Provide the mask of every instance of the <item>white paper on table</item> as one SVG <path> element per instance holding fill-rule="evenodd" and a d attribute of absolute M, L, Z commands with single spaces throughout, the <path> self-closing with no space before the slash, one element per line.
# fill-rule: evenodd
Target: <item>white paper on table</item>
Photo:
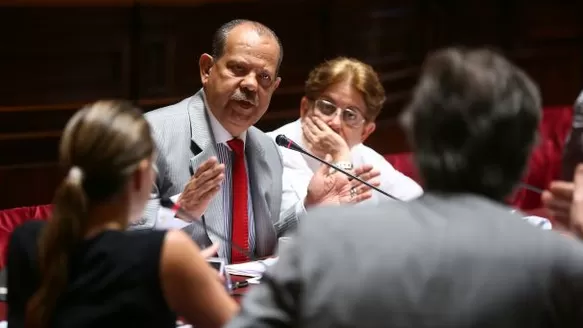
<path fill-rule="evenodd" d="M 226 266 L 226 271 L 231 275 L 236 275 L 250 277 L 254 278 L 262 276 L 266 269 L 266 267 L 269 267 L 277 263 L 277 257 L 264 260 L 248 262 L 236 264 L 231 264 Z"/>
<path fill-rule="evenodd" d="M 523 219 L 537 227 L 538 227 L 544 230 L 552 230 L 552 223 L 546 218 L 538 216 L 524 216 Z"/>
<path fill-rule="evenodd" d="M 160 207 L 158 211 L 157 219 L 155 227 L 156 230 L 181 229 L 191 224 L 191 223 L 175 217 L 173 212 L 169 209 L 162 207 Z M 181 194 L 178 194 L 171 197 L 170 198 L 173 202 L 177 201 Z"/>
<path fill-rule="evenodd" d="M 261 277 L 253 277 L 255 278 L 251 278 L 247 279 L 247 282 L 250 284 L 260 284 Z"/>

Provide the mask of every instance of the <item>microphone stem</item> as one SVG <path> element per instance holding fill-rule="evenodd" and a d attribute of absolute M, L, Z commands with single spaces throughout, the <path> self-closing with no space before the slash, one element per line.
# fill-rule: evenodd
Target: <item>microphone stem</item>
<path fill-rule="evenodd" d="M 350 172 L 344 170 L 331 163 L 325 161 L 314 155 L 310 153 L 300 149 L 300 152 L 316 160 L 325 165 L 329 166 L 342 173 L 348 176 L 352 179 L 354 179 L 367 186 L 385 195 L 386 196 L 395 200 L 400 200 L 395 197 L 389 194 L 365 181 L 359 177 L 350 173 Z"/>
<path fill-rule="evenodd" d="M 520 183 L 520 186 L 525 189 L 540 194 L 544 193 L 543 192 L 543 190 L 533 186 L 529 184 L 524 183 Z"/>

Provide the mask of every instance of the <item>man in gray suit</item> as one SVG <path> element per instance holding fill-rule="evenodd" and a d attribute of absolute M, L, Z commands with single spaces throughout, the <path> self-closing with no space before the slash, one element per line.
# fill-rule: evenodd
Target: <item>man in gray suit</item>
<path fill-rule="evenodd" d="M 292 246 L 286 247 L 278 262 L 244 300 L 240 314 L 227 327 L 580 327 L 583 321 L 583 244 L 576 240 L 536 228 L 511 212 L 502 202 L 518 182 L 534 142 L 541 111 L 541 100 L 536 86 L 525 73 L 500 56 L 486 50 L 445 49 L 434 54 L 427 59 L 412 101 L 405 111 L 403 122 L 411 140 L 417 165 L 424 181 L 425 195 L 411 202 L 389 203 L 376 207 L 318 209 L 310 213 L 298 230 Z"/>
<path fill-rule="evenodd" d="M 207 226 L 260 257 L 272 254 L 278 237 L 296 226 L 299 217 L 308 206 L 319 204 L 357 202 L 370 197 L 370 189 L 348 181 L 344 176 L 331 174 L 325 168 L 311 181 L 309 202 L 301 203 L 280 214 L 283 170 L 280 155 L 276 145 L 269 137 L 253 126 L 267 110 L 272 94 L 279 84 L 278 70 L 282 60 L 283 48 L 275 33 L 260 23 L 244 20 L 236 20 L 223 25 L 214 35 L 212 55 L 202 54 L 199 63 L 203 88 L 193 96 L 173 105 L 147 113 L 158 149 L 157 167 L 158 171 L 153 198 L 149 205 L 151 215 L 156 215 L 159 198 L 178 196 L 179 205 L 194 217 L 200 218 L 205 225 L 192 224 L 185 229 L 201 247 L 222 241 L 217 235 L 207 233 Z M 247 255 L 222 242 L 219 255 L 233 262 L 248 261 Z M 374 178 L 379 175 L 369 167 L 360 167 L 356 173 L 378 185 Z"/>

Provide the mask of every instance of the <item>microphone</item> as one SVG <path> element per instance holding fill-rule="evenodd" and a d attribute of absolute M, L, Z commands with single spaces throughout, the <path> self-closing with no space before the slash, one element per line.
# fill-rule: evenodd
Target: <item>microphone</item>
<path fill-rule="evenodd" d="M 304 149 L 292 140 L 288 138 L 284 135 L 280 133 L 275 140 L 277 145 L 289 149 L 299 152 L 308 156 L 318 161 L 323 164 L 336 170 L 351 178 L 356 180 L 365 185 L 386 196 L 395 200 L 401 200 L 387 193 L 379 188 L 374 186 L 358 177 L 340 168 L 333 164 L 321 159 L 318 157 L 310 153 Z"/>
<path fill-rule="evenodd" d="M 541 189 L 526 183 L 521 182 L 519 185 L 521 187 L 525 189 L 536 193 L 541 194 L 543 193 L 543 190 Z"/>
<path fill-rule="evenodd" d="M 263 261 L 258 261 L 257 258 L 251 252 L 246 250 L 242 247 L 233 242 L 226 237 L 220 233 L 209 227 L 198 219 L 194 217 L 182 208 L 179 204 L 175 203 L 169 198 L 161 198 L 160 201 L 161 206 L 165 208 L 170 209 L 176 217 L 180 217 L 184 218 L 190 222 L 196 223 L 203 227 L 205 232 L 210 232 L 228 245 L 240 252 L 244 254 L 252 261 L 257 261 L 260 263 Z"/>

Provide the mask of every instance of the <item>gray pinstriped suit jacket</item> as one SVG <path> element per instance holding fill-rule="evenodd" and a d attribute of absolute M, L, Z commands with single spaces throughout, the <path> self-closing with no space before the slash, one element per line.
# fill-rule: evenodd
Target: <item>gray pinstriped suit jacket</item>
<path fill-rule="evenodd" d="M 155 221 L 160 198 L 169 197 L 181 193 L 198 166 L 212 156 L 217 156 L 214 138 L 204 103 L 202 89 L 193 96 L 175 104 L 149 112 L 146 117 L 151 126 L 158 152 L 157 164 L 159 173 L 156 180 L 152 198 L 148 204 L 146 213 L 149 224 Z M 291 208 L 280 215 L 283 167 L 279 151 L 272 139 L 254 126 L 248 129 L 245 149 L 250 182 L 254 216 L 256 245 L 255 250 L 257 256 L 271 255 L 277 243 L 277 237 L 297 225 L 297 216 L 295 208 Z M 227 217 L 224 212 L 222 194 L 218 193 L 210 203 L 204 215 L 203 219 L 209 227 L 227 236 L 223 220 Z M 213 234 L 206 235 L 201 225 L 192 224 L 185 228 L 199 245 L 209 245 L 211 241 L 215 243 L 220 242 L 222 248 L 227 245 Z"/>

